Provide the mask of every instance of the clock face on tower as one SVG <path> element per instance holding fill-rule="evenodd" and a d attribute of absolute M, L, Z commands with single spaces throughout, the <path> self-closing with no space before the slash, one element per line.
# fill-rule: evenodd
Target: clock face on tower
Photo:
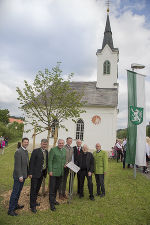
<path fill-rule="evenodd" d="M 92 117 L 92 123 L 96 125 L 98 125 L 101 121 L 101 117 L 97 115 L 96 115 Z"/>

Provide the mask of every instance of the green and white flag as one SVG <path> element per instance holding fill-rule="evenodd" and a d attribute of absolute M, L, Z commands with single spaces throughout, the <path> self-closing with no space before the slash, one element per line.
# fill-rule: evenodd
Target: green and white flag
<path fill-rule="evenodd" d="M 139 165 L 140 166 L 145 166 L 146 164 L 146 126 L 145 105 L 145 76 L 128 70 L 127 72 L 128 88 L 128 129 L 127 146 L 126 159 L 126 163 Z"/>

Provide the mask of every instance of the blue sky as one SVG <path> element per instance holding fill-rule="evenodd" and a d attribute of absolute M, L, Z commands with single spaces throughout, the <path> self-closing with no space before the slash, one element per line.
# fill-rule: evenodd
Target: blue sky
<path fill-rule="evenodd" d="M 88 81 L 96 80 L 97 73 L 96 62 L 96 52 L 98 48 L 101 48 L 106 20 L 106 7 L 105 0 L 21 0 L 0 0 L 0 31 L 1 29 L 0 41 L 0 108 L 9 108 L 11 115 L 22 115 L 18 108 L 16 86 L 23 88 L 23 82 L 25 79 L 32 83 L 37 71 L 47 68 L 51 68 L 55 65 L 57 61 L 61 61 L 64 74 L 74 72 L 74 80 Z M 127 123 L 127 98 L 126 75 L 126 71 L 133 62 L 144 64 L 147 67 L 141 72 L 150 75 L 150 17 L 149 13 L 150 9 L 150 1 L 146 0 L 111 0 L 110 9 L 110 20 L 113 36 L 114 45 L 118 48 L 120 53 L 118 66 L 119 76 L 118 81 L 120 85 L 119 90 L 119 103 L 118 128 L 126 127 Z M 150 105 L 149 101 L 150 97 L 150 80 L 148 75 L 146 81 L 146 90 L 147 122 L 150 121 Z"/>

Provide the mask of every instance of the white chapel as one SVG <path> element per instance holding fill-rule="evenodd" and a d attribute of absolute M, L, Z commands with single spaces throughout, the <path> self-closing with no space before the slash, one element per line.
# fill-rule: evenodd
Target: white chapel
<path fill-rule="evenodd" d="M 76 144 L 76 139 L 81 139 L 84 145 L 86 143 L 91 151 L 95 149 L 95 145 L 98 141 L 101 145 L 103 150 L 110 151 L 114 145 L 116 140 L 117 116 L 118 108 L 117 110 L 118 102 L 118 85 L 117 81 L 118 75 L 118 70 L 119 52 L 118 48 L 114 48 L 112 35 L 109 17 L 109 14 L 107 14 L 106 24 L 105 28 L 103 41 L 102 48 L 97 50 L 96 54 L 97 58 L 97 81 L 89 82 L 71 82 L 70 86 L 78 91 L 84 90 L 84 95 L 81 101 L 86 101 L 86 105 L 84 108 L 86 112 L 81 114 L 81 117 L 76 119 L 76 124 L 70 119 L 63 122 L 68 131 L 63 130 L 65 129 L 60 128 L 58 132 L 58 138 L 66 140 L 67 137 L 72 137 L 73 141 L 72 147 Z M 36 136 L 36 145 L 39 146 L 41 139 L 47 137 L 47 133 L 46 131 Z M 28 137 L 31 145 L 33 141 L 32 137 L 33 131 L 28 133 L 24 133 L 24 136 Z M 53 145 L 53 140 L 54 139 L 50 140 L 50 145 Z M 27 124 L 24 129 L 26 130 L 28 129 Z"/>

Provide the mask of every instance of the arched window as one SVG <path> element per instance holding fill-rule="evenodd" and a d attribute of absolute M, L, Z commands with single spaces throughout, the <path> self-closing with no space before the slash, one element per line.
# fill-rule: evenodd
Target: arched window
<path fill-rule="evenodd" d="M 78 119 L 78 120 L 76 124 L 76 139 L 78 139 L 83 140 L 84 132 L 84 123 L 82 119 Z"/>
<path fill-rule="evenodd" d="M 103 74 L 110 74 L 110 62 L 108 60 L 104 62 L 103 67 Z"/>

